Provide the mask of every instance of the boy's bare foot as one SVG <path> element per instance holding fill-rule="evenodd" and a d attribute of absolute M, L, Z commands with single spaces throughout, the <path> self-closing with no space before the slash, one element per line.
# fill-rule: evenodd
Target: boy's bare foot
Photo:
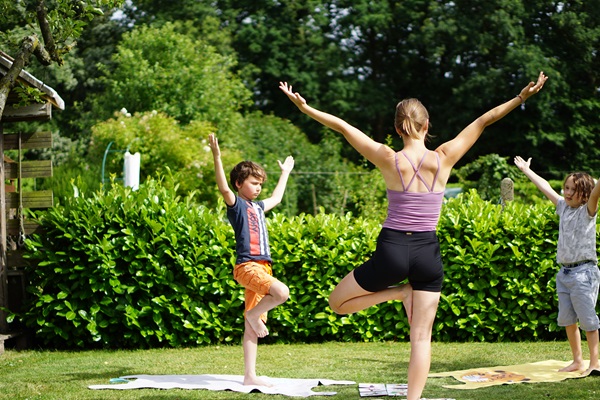
<path fill-rule="evenodd" d="M 596 365 L 590 365 L 586 371 L 582 373 L 583 376 L 594 375 L 600 375 L 600 366 Z"/>
<path fill-rule="evenodd" d="M 403 302 L 403 305 L 407 314 L 409 325 L 412 321 L 412 286 L 409 284 L 404 284 L 399 287 L 401 296 L 399 299 Z"/>
<path fill-rule="evenodd" d="M 258 386 L 273 387 L 274 385 L 264 380 L 257 377 L 245 377 L 244 380 L 243 384 L 246 385 Z"/>
<path fill-rule="evenodd" d="M 260 318 L 260 316 L 254 316 L 251 310 L 246 312 L 246 319 L 258 337 L 262 338 L 266 337 L 269 333 L 267 328 L 263 321 Z"/>
<path fill-rule="evenodd" d="M 583 363 L 574 361 L 569 365 L 561 369 L 559 369 L 559 372 L 567 372 L 584 371 L 585 369 L 585 367 Z"/>

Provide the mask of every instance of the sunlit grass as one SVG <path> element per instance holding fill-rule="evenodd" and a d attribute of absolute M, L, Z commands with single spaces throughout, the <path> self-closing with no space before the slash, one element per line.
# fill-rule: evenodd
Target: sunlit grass
<path fill-rule="evenodd" d="M 0 399 L 142 399 L 146 400 L 161 399 L 282 399 L 286 396 L 182 389 L 90 390 L 88 385 L 107 384 L 112 377 L 140 374 L 243 374 L 242 346 L 210 346 L 194 348 L 124 351 L 23 351 L 7 350 L 0 358 Z M 409 343 L 332 343 L 301 345 L 259 345 L 258 374 L 273 377 L 300 378 L 320 378 L 375 383 L 406 383 Z M 552 359 L 567 361 L 571 355 L 567 341 L 535 343 L 433 343 L 432 373 L 472 368 L 525 363 Z M 600 394 L 600 378 L 588 377 L 583 379 L 569 379 L 556 383 L 517 384 L 472 390 L 447 389 L 441 386 L 459 383 L 451 378 L 429 378 L 423 397 L 431 398 L 447 397 L 464 400 L 470 399 L 503 400 L 574 399 L 578 400 L 597 399 Z M 339 393 L 331 399 L 360 399 L 357 385 L 318 387 L 314 391 L 335 391 Z"/>

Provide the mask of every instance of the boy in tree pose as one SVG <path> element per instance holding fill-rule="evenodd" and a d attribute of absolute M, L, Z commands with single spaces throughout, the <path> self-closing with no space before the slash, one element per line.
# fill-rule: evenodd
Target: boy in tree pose
<path fill-rule="evenodd" d="M 285 302 L 289 296 L 289 290 L 287 286 L 272 276 L 271 259 L 264 212 L 269 211 L 281 202 L 294 161 L 293 156 L 288 156 L 283 163 L 277 160 L 282 173 L 271 197 L 260 201 L 254 201 L 259 195 L 266 180 L 266 171 L 259 165 L 251 161 L 243 161 L 237 164 L 230 173 L 230 183 L 237 195 L 229 187 L 223 168 L 218 141 L 214 134 L 210 134 L 208 138 L 213 157 L 217 184 L 227 206 L 227 216 L 235 232 L 237 256 L 233 274 L 235 280 L 245 288 L 245 327 L 243 343 L 245 371 L 244 376 L 244 385 L 272 386 L 256 376 L 256 363 L 258 339 L 268 335 L 266 324 L 268 311 Z"/>

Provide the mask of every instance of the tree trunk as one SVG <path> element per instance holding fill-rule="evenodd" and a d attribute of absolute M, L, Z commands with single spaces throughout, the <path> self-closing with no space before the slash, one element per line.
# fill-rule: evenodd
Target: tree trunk
<path fill-rule="evenodd" d="M 39 39 L 34 35 L 25 38 L 22 43 L 20 52 L 15 58 L 12 65 L 4 76 L 0 80 L 0 118 L 3 115 L 9 93 L 14 86 L 20 73 L 25 67 L 28 64 L 30 56 L 36 51 L 40 44 Z"/>

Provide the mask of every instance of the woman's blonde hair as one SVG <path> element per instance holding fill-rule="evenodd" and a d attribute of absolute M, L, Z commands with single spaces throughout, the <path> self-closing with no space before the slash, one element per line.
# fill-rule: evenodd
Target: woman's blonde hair
<path fill-rule="evenodd" d="M 419 100 L 414 98 L 408 98 L 410 99 L 405 99 L 398 103 L 396 107 L 395 120 L 394 124 L 396 129 L 401 135 L 412 136 L 417 136 L 422 129 L 429 120 L 429 115 L 427 110 Z"/>

